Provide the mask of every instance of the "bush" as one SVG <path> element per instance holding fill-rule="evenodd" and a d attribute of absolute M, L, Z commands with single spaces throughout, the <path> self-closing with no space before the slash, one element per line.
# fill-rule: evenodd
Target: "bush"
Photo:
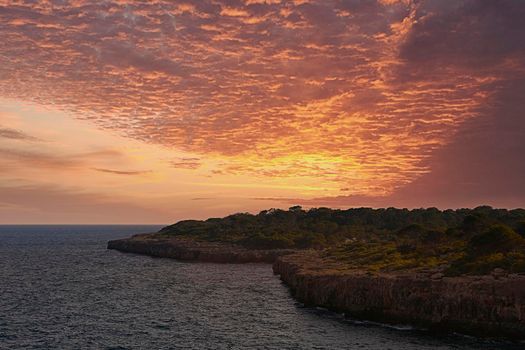
<path fill-rule="evenodd" d="M 275 234 L 270 236 L 266 236 L 261 234 L 255 234 L 241 241 L 240 243 L 245 246 L 252 249 L 281 249 L 290 248 L 294 247 L 295 243 L 291 238 L 280 235 Z"/>
<path fill-rule="evenodd" d="M 405 227 L 398 231 L 398 235 L 400 236 L 404 236 L 413 239 L 417 239 L 423 236 L 426 232 L 426 230 L 422 225 L 418 224 L 412 224 Z"/>
<path fill-rule="evenodd" d="M 318 233 L 306 233 L 299 236 L 296 240 L 296 246 L 299 248 L 310 248 L 319 249 L 324 247 L 328 244 L 327 243 L 326 237 L 322 234 Z"/>
<path fill-rule="evenodd" d="M 335 259 L 344 266 L 360 269 L 384 270 L 409 269 L 423 269 L 450 266 L 449 273 L 485 273 L 498 266 L 515 272 L 525 272 L 525 209 L 512 210 L 496 209 L 486 206 L 476 208 L 441 211 L 435 208 L 410 210 L 390 208 L 384 209 L 360 208 L 341 210 L 325 208 L 313 208 L 306 211 L 296 205 L 288 210 L 270 209 L 257 214 L 239 213 L 220 218 L 212 218 L 203 221 L 193 220 L 181 221 L 159 231 L 162 236 L 181 236 L 199 240 L 239 244 L 252 249 L 299 248 L 325 249 L 323 257 Z"/>
<path fill-rule="evenodd" d="M 524 239 L 509 227 L 504 225 L 494 225 L 481 234 L 476 235 L 471 238 L 469 242 L 469 246 L 472 250 L 481 252 L 489 250 L 492 251 L 507 251 L 511 250 L 517 246 L 522 245 L 525 241 Z"/>
<path fill-rule="evenodd" d="M 516 225 L 516 232 L 521 235 L 521 236 L 525 238 L 525 221 L 519 221 Z"/>

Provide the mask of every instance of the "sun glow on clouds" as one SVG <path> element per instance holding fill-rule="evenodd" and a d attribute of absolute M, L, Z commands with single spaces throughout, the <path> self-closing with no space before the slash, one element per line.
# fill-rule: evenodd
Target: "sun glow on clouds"
<path fill-rule="evenodd" d="M 428 160 L 434 152 L 450 142 L 460 126 L 477 116 L 482 105 L 492 102 L 492 86 L 508 74 L 510 61 L 514 71 L 523 64 L 521 58 L 506 57 L 506 66 L 499 63 L 477 69 L 476 64 L 464 65 L 460 54 L 446 52 L 447 47 L 417 49 L 417 42 L 424 42 L 443 19 L 458 18 L 460 12 L 477 6 L 471 0 L 448 6 L 433 0 L 307 1 L 252 0 L 238 1 L 112 1 L 96 2 L 77 0 L 73 1 L 0 1 L 0 34 L 4 43 L 0 51 L 0 97 L 7 98 L 0 127 L 16 129 L 43 140 L 55 139 L 59 142 L 18 144 L 18 153 L 4 149 L 4 161 L 14 166 L 24 159 L 48 159 L 37 164 L 47 178 L 63 171 L 82 173 L 77 182 L 60 175 L 62 185 L 94 189 L 149 200 L 153 193 L 180 196 L 181 186 L 190 196 L 236 198 L 232 208 L 242 208 L 238 198 L 275 197 L 309 198 L 344 195 L 384 197 L 429 172 Z M 22 105 L 29 102 L 48 107 L 54 112 L 24 112 Z M 109 149 L 119 153 L 85 157 L 93 148 Z M 13 178 L 35 181 L 28 172 L 19 171 Z M 53 151 L 53 158 L 32 151 L 42 147 Z M 455 30 L 470 30 L 456 23 Z M 429 54 L 437 64 L 429 66 Z"/>
<path fill-rule="evenodd" d="M 223 166 L 217 159 L 198 158 L 192 154 L 119 136 L 114 133 L 94 128 L 88 122 L 71 118 L 69 115 L 54 108 L 2 99 L 0 113 L 0 219 L 5 222 L 12 222 L 19 216 L 24 220 L 36 220 L 35 222 L 106 222 L 164 222 L 173 218 L 206 217 L 237 210 L 239 204 L 252 210 L 256 209 L 257 200 L 253 199 L 264 194 L 295 196 L 301 193 L 302 185 L 286 186 L 271 179 L 254 184 L 252 178 L 242 175 L 222 174 L 220 170 Z M 59 210 L 62 214 L 56 219 Z M 214 181 L 210 183 L 211 173 Z"/>

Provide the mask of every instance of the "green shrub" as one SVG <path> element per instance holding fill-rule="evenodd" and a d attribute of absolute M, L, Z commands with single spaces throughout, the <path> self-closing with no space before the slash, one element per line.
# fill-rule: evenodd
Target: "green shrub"
<path fill-rule="evenodd" d="M 515 231 L 523 237 L 525 238 L 525 221 L 520 221 L 516 224 L 516 228 Z"/>
<path fill-rule="evenodd" d="M 509 226 L 501 225 L 494 225 L 482 233 L 472 237 L 469 242 L 469 246 L 472 250 L 480 252 L 489 251 L 507 251 L 516 247 L 516 245 L 523 245 L 525 240 L 513 230 Z"/>
<path fill-rule="evenodd" d="M 225 242 L 240 244 L 251 249 L 304 248 L 325 249 L 323 253 L 324 258 L 337 260 L 337 264 L 357 269 L 380 270 L 424 269 L 448 266 L 447 274 L 473 274 L 486 273 L 497 266 L 515 272 L 525 272 L 525 210 L 519 209 L 514 210 L 496 209 L 486 206 L 476 208 L 441 211 L 435 208 L 409 210 L 390 208 L 384 209 L 358 208 L 343 210 L 324 208 L 314 208 L 306 210 L 296 206 L 288 210 L 276 209 L 265 210 L 256 215 L 239 213 L 220 218 L 211 218 L 207 220 L 186 220 L 163 228 L 159 233 L 162 237 L 181 236 L 204 241 Z"/>
<path fill-rule="evenodd" d="M 280 235 L 275 234 L 270 236 L 266 236 L 261 234 L 256 234 L 243 239 L 240 243 L 245 246 L 249 248 L 256 249 L 278 249 L 291 248 L 295 246 L 294 242 L 291 238 Z"/>

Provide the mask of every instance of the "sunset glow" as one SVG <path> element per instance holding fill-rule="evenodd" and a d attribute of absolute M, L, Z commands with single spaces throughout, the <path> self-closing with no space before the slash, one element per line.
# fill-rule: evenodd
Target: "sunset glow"
<path fill-rule="evenodd" d="M 525 120 L 523 116 L 525 85 L 525 6 L 518 1 L 372 0 L 368 1 L 322 0 L 99 1 L 47 1 L 0 1 L 0 222 L 140 223 L 166 223 L 186 218 L 199 218 L 294 205 L 344 207 L 356 206 L 457 207 L 485 204 L 514 208 L 525 203 Z"/>

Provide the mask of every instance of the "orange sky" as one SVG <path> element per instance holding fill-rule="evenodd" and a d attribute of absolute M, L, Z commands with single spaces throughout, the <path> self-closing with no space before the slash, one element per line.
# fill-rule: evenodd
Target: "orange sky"
<path fill-rule="evenodd" d="M 186 218 L 199 218 L 294 205 L 344 207 L 354 206 L 459 207 L 483 204 L 506 207 L 525 206 L 525 126 L 523 94 L 525 90 L 525 3 L 513 0 L 492 1 L 478 0 L 445 1 L 433 0 L 320 0 L 92 1 L 0 1 L 0 223 L 167 223 Z"/>

